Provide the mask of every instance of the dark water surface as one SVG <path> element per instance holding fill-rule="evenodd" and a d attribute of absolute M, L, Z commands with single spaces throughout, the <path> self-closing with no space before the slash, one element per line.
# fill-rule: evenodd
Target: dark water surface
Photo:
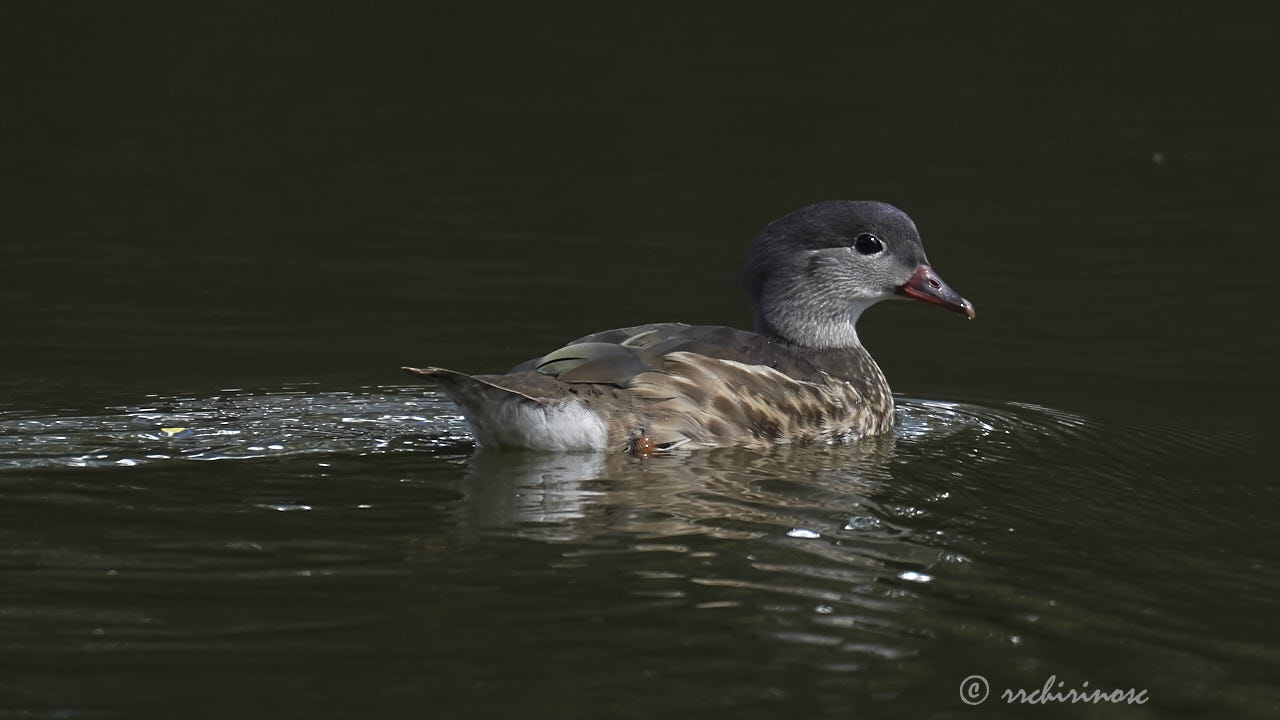
<path fill-rule="evenodd" d="M 77 3 L 0 11 L 15 59 L 5 65 L 0 193 L 0 718 L 239 717 L 1106 717 L 1280 716 L 1279 550 L 1275 472 L 1277 190 L 1280 186 L 1280 30 L 1275 11 L 1128 5 L 783 9 L 774 5 L 435 9 L 421 6 L 334 9 L 301 4 L 155 6 Z M 797 205 L 834 197 L 884 199 L 914 215 L 938 272 L 978 307 L 976 322 L 906 304 L 869 312 L 861 333 L 900 396 L 895 435 L 853 446 L 712 451 L 645 460 L 591 455 L 477 454 L 455 406 L 397 373 L 404 363 L 496 372 L 593 330 L 667 320 L 747 326 L 750 314 L 733 281 L 751 235 Z M 1146 704 L 1006 704 L 1001 691 L 1042 688 L 1053 677 L 1065 689 L 1145 690 Z M 977 710 L 961 700 L 961 680 L 984 675 L 992 694 Z"/>

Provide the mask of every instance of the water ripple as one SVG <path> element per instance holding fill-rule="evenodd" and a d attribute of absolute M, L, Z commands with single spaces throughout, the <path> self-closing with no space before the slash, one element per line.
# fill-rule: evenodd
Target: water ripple
<path fill-rule="evenodd" d="M 54 467 L 127 467 L 179 460 L 221 460 L 343 453 L 367 454 L 412 451 L 455 451 L 471 447 L 472 439 L 455 407 L 441 397 L 412 387 L 369 387 L 357 391 L 309 392 L 305 388 L 257 392 L 232 389 L 211 397 L 149 397 L 146 402 L 105 408 L 97 415 L 40 415 L 18 410 L 0 414 L 0 470 Z"/>
<path fill-rule="evenodd" d="M 127 467 L 179 460 L 218 460 L 281 457 L 305 454 L 416 452 L 455 452 L 469 449 L 474 442 L 457 408 L 444 397 L 416 386 L 365 387 L 355 391 L 313 391 L 301 385 L 269 391 L 230 389 L 208 397 L 150 396 L 143 402 L 105 408 L 99 413 L 82 415 L 38 414 L 29 409 L 9 408 L 0 413 L 0 470 L 48 467 Z M 1122 444 L 1132 454 L 1149 455 L 1175 446 L 1227 450 L 1248 440 L 1176 428 L 1139 428 L 1117 423 L 1103 424 L 1080 415 L 1026 403 L 973 404 L 926 399 L 898 398 L 897 429 L 891 438 L 879 438 L 841 449 L 843 463 L 884 452 L 887 443 L 897 451 L 918 456 L 945 452 L 947 462 L 983 464 L 1056 453 L 1067 447 L 1078 450 L 1096 443 Z M 866 467 L 866 480 L 886 479 L 875 467 Z M 852 526 L 878 522 L 873 518 L 849 518 Z"/>

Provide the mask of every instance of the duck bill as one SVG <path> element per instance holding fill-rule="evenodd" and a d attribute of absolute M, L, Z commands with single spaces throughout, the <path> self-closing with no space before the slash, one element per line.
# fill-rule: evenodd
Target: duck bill
<path fill-rule="evenodd" d="M 931 303 L 962 314 L 972 320 L 975 316 L 973 305 L 963 298 L 946 284 L 933 270 L 929 265 L 920 265 L 908 281 L 897 289 L 899 293 L 908 297 Z"/>

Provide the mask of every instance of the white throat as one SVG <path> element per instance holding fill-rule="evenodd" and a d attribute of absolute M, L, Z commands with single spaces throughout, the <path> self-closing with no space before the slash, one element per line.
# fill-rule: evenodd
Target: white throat
<path fill-rule="evenodd" d="M 757 314 L 757 331 L 777 335 L 788 342 L 810 348 L 828 348 L 861 347 L 855 324 L 866 309 L 879 302 L 881 298 L 857 299 L 852 305 L 846 304 L 840 310 L 814 312 L 811 308 L 770 308 Z"/>

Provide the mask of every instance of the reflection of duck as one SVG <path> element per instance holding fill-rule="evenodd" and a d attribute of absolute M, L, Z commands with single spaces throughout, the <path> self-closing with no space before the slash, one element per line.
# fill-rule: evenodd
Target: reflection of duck
<path fill-rule="evenodd" d="M 683 446 L 747 445 L 852 439 L 884 433 L 892 426 L 893 402 L 885 377 L 858 339 L 855 324 L 862 311 L 882 300 L 906 295 L 974 316 L 973 306 L 944 284 L 928 265 L 916 227 L 906 213 L 880 202 L 833 201 L 802 208 L 768 225 L 756 239 L 742 277 L 755 305 L 756 331 L 667 323 L 606 331 L 583 337 L 541 358 L 521 364 L 506 375 L 471 376 L 439 368 L 405 369 L 434 381 L 461 406 L 481 445 L 551 450 L 653 451 Z"/>
<path fill-rule="evenodd" d="M 781 446 L 760 451 L 726 448 L 687 456 L 638 460 L 623 455 L 600 453 L 478 453 L 468 460 L 466 476 L 456 487 L 461 496 L 459 525 L 487 531 L 503 528 L 523 536 L 552 541 L 597 539 L 621 534 L 641 538 L 667 538 L 694 535 L 734 538 L 757 537 L 772 528 L 780 534 L 802 523 L 828 529 L 834 513 L 876 503 L 868 498 L 877 488 L 891 483 L 890 464 L 895 445 L 894 434 L 887 434 L 847 448 Z"/>
<path fill-rule="evenodd" d="M 848 446 L 786 445 L 757 450 L 721 448 L 641 459 L 614 453 L 478 452 L 465 463 L 465 477 L 454 479 L 457 496 L 442 507 L 450 514 L 447 533 L 435 522 L 406 537 L 413 559 L 430 569 L 412 575 L 427 593 L 484 591 L 485 603 L 513 609 L 523 626 L 548 616 L 560 623 L 542 623 L 553 634 L 584 626 L 588 634 L 561 643 L 599 643 L 591 628 L 603 617 L 670 619 L 669 611 L 682 612 L 675 636 L 689 632 L 688 623 L 712 628 L 707 632 L 744 634 L 744 647 L 758 648 L 774 663 L 797 647 L 805 662 L 855 663 L 916 652 L 932 638 L 932 627 L 914 583 L 903 579 L 904 570 L 918 578 L 933 575 L 949 553 L 926 512 L 902 505 L 904 488 L 912 498 L 925 489 L 903 475 L 893 432 Z"/>

